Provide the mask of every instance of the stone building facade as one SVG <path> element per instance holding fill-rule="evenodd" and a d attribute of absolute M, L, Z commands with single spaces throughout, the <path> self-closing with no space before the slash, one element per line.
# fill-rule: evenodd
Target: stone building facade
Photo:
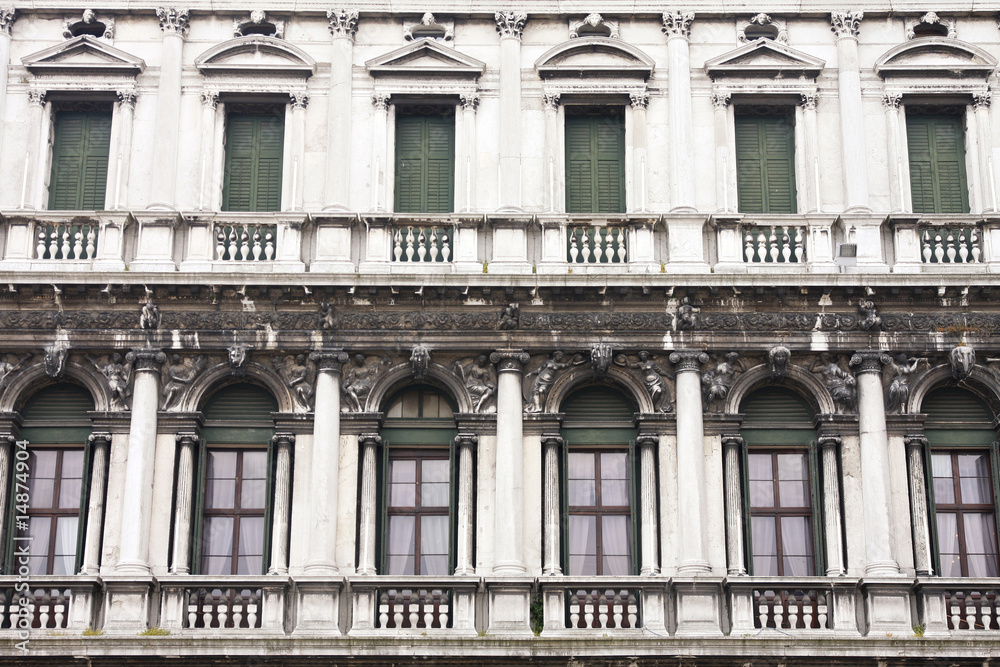
<path fill-rule="evenodd" d="M 175 7 L 112 0 L 88 10 L 17 2 L 0 16 L 0 326 L 0 537 L 0 660 L 10 664 L 313 664 L 539 664 L 650 665 L 987 664 L 1000 653 L 1000 571 L 998 561 L 1000 318 L 993 282 L 1000 269 L 997 108 L 991 106 L 1000 48 L 996 10 L 971 2 L 825 6 L 621 3 L 362 2 L 342 7 L 280 3 L 258 9 L 217 2 Z"/>

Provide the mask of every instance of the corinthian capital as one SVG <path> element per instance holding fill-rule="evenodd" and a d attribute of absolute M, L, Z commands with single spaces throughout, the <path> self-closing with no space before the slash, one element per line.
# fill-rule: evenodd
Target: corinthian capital
<path fill-rule="evenodd" d="M 128 107 L 134 111 L 137 99 L 137 93 L 133 90 L 122 89 L 115 92 L 122 107 Z"/>
<path fill-rule="evenodd" d="M 47 91 L 36 89 L 29 89 L 28 94 L 29 104 L 37 106 L 44 106 L 46 101 Z"/>
<path fill-rule="evenodd" d="M 358 25 L 359 14 L 357 10 L 335 9 L 330 9 L 326 12 L 329 23 L 329 30 L 334 37 L 344 37 L 353 40 L 357 31 Z"/>
<path fill-rule="evenodd" d="M 0 7 L 0 34 L 10 35 L 14 21 L 16 20 L 16 11 L 14 7 Z"/>
<path fill-rule="evenodd" d="M 838 37 L 850 37 L 857 38 L 859 34 L 860 24 L 864 16 L 863 11 L 833 11 L 831 14 L 831 29 Z"/>
<path fill-rule="evenodd" d="M 186 35 L 189 29 L 189 9 L 160 7 L 155 10 L 159 20 L 160 29 L 167 34 L 180 34 L 182 37 Z"/>
<path fill-rule="evenodd" d="M 677 373 L 692 371 L 699 371 L 702 365 L 708 362 L 709 357 L 705 352 L 698 350 L 678 350 L 669 355 L 670 362 L 674 364 Z"/>
<path fill-rule="evenodd" d="M 501 38 L 512 37 L 517 39 L 521 38 L 526 20 L 527 20 L 527 14 L 523 12 L 507 11 L 497 11 L 495 14 L 496 28 Z"/>
<path fill-rule="evenodd" d="M 690 26 L 696 16 L 693 11 L 668 11 L 662 13 L 662 30 L 669 38 L 677 37 L 690 38 Z"/>

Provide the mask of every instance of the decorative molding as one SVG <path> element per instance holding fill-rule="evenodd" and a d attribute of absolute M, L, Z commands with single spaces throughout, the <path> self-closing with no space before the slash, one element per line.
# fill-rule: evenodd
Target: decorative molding
<path fill-rule="evenodd" d="M 956 39 L 939 36 L 928 36 L 897 44 L 875 60 L 874 71 L 884 79 L 902 79 L 905 86 L 905 92 L 917 92 L 923 89 L 970 93 L 985 91 L 987 82 L 999 63 L 995 56 L 979 46 Z"/>
<path fill-rule="evenodd" d="M 712 103 L 714 108 L 719 109 L 726 109 L 731 103 L 732 94 L 727 92 L 713 92 L 712 97 Z"/>
<path fill-rule="evenodd" d="M 689 372 L 700 372 L 701 366 L 709 361 L 708 354 L 700 350 L 678 350 L 673 352 L 669 356 L 670 363 L 674 364 L 676 373 Z"/>
<path fill-rule="evenodd" d="M 479 441 L 479 437 L 476 433 L 461 432 L 454 438 L 454 442 L 458 447 L 467 446 L 477 446 Z"/>
<path fill-rule="evenodd" d="M 543 94 L 543 105 L 545 110 L 550 111 L 556 111 L 560 104 L 561 95 L 557 93 L 553 94 Z"/>
<path fill-rule="evenodd" d="M 134 111 L 137 100 L 137 93 L 133 90 L 123 90 L 125 89 L 116 91 L 116 95 L 118 99 L 118 103 L 123 107 L 127 107 Z"/>
<path fill-rule="evenodd" d="M 642 109 L 644 110 L 648 108 L 650 97 L 648 93 L 630 93 L 630 102 L 633 109 Z"/>
<path fill-rule="evenodd" d="M 63 29 L 63 38 L 71 39 L 84 34 L 105 39 L 113 39 L 115 34 L 115 17 L 105 18 L 98 18 L 95 12 L 89 8 L 83 10 L 82 17 L 78 18 L 68 18 L 64 20 Z M 93 34 L 95 28 L 101 33 L 97 35 Z"/>
<path fill-rule="evenodd" d="M 790 349 L 782 345 L 777 345 L 769 350 L 768 355 L 768 361 L 770 373 L 772 379 L 778 379 L 787 376 L 788 372 L 788 366 L 791 355 Z"/>
<path fill-rule="evenodd" d="M 819 94 L 817 91 L 813 93 L 804 93 L 800 94 L 800 99 L 799 104 L 805 111 L 815 111 L 817 107 Z"/>
<path fill-rule="evenodd" d="M 316 61 L 300 47 L 285 40 L 258 34 L 252 34 L 222 42 L 213 46 L 194 59 L 195 66 L 202 74 L 225 79 L 225 84 L 227 91 L 237 83 L 250 84 L 253 89 L 265 92 L 289 92 L 287 87 L 280 87 L 294 81 L 304 86 L 304 80 L 316 72 Z"/>
<path fill-rule="evenodd" d="M 821 449 L 834 448 L 839 448 L 842 443 L 842 438 L 838 435 L 821 435 L 817 438 L 817 442 Z"/>
<path fill-rule="evenodd" d="M 44 106 L 46 102 L 47 91 L 38 89 L 29 89 L 27 92 L 30 105 L 37 106 Z"/>
<path fill-rule="evenodd" d="M 918 434 L 907 434 L 903 436 L 904 444 L 909 448 L 915 448 L 922 449 L 927 446 L 928 440 L 926 436 Z"/>
<path fill-rule="evenodd" d="M 849 37 L 854 38 L 858 38 L 860 29 L 860 24 L 864 17 L 864 11 L 833 11 L 831 14 L 831 31 L 835 33 L 838 38 Z"/>
<path fill-rule="evenodd" d="M 724 448 L 741 448 L 744 446 L 745 442 L 744 438 L 737 434 L 723 434 L 721 437 L 721 443 Z"/>
<path fill-rule="evenodd" d="M 921 25 L 939 25 L 946 29 L 948 38 L 957 38 L 956 20 L 952 19 L 946 19 L 942 17 L 935 12 L 931 11 L 918 18 L 907 19 L 905 23 L 906 33 L 906 40 L 912 40 L 918 37 L 914 30 Z"/>
<path fill-rule="evenodd" d="M 431 352 L 428 347 L 422 344 L 418 344 L 412 350 L 409 358 L 414 378 L 418 380 L 425 380 L 427 373 L 430 363 Z"/>
<path fill-rule="evenodd" d="M 25 68 L 37 77 L 56 78 L 56 88 L 95 88 L 105 90 L 114 90 L 126 84 L 126 80 L 132 80 L 145 69 L 144 61 L 100 39 L 85 34 L 21 57 L 21 61 Z"/>
<path fill-rule="evenodd" d="M 292 108 L 295 109 L 303 110 L 307 108 L 309 101 L 309 95 L 303 92 L 291 92 L 289 94 Z"/>
<path fill-rule="evenodd" d="M 359 14 L 357 10 L 335 9 L 330 9 L 326 12 L 329 23 L 328 29 L 333 37 L 340 37 L 354 40 L 358 27 Z"/>
<path fill-rule="evenodd" d="M 0 7 L 0 34 L 11 35 L 13 25 L 16 20 L 17 14 L 17 10 L 11 6 L 6 7 Z"/>
<path fill-rule="evenodd" d="M 599 13 L 591 13 L 581 20 L 570 20 L 569 25 L 569 33 L 570 39 L 585 37 L 597 36 L 615 39 L 620 39 L 619 21 L 607 20 Z M 580 34 L 583 29 L 583 35 Z"/>
<path fill-rule="evenodd" d="M 475 111 L 478 109 L 480 102 L 480 97 L 478 93 L 467 93 L 463 94 L 460 94 L 460 100 L 463 110 L 468 111 Z"/>
<path fill-rule="evenodd" d="M 454 38 L 454 20 L 439 20 L 432 12 L 426 12 L 419 21 L 403 21 L 403 33 L 405 41 L 415 41 L 421 39 L 432 39 L 441 41 L 445 43 L 451 43 Z"/>
<path fill-rule="evenodd" d="M 791 79 L 815 79 L 825 67 L 825 61 L 812 55 L 795 49 L 785 44 L 766 39 L 761 39 L 746 43 L 729 52 L 716 56 L 705 61 L 705 70 L 714 81 L 724 77 L 737 78 L 739 82 L 752 78 L 759 79 L 764 78 L 780 81 Z M 807 84 L 814 86 L 813 81 L 798 81 L 799 88 Z M 759 89 L 760 85 L 755 82 L 755 86 Z"/>
<path fill-rule="evenodd" d="M 159 21 L 160 30 L 167 34 L 178 34 L 183 37 L 188 33 L 189 27 L 189 9 L 184 9 L 160 7 L 155 10 Z"/>
<path fill-rule="evenodd" d="M 765 13 L 762 12 L 755 15 L 748 20 L 739 20 L 736 25 L 738 42 L 743 43 L 747 43 L 757 40 L 748 38 L 745 33 L 747 28 L 754 25 L 765 26 L 772 26 L 776 31 L 773 41 L 779 42 L 783 44 L 787 44 L 788 38 L 785 21 L 775 19 Z"/>
<path fill-rule="evenodd" d="M 340 373 L 344 363 L 348 362 L 349 356 L 343 349 L 324 349 L 314 351 L 309 353 L 308 359 L 316 365 L 318 371 L 325 372 Z"/>
<path fill-rule="evenodd" d="M 193 446 L 198 444 L 200 441 L 200 436 L 194 432 L 180 432 L 175 435 L 175 442 L 179 445 L 189 445 Z"/>
<path fill-rule="evenodd" d="M 512 38 L 521 39 L 527 18 L 527 14 L 523 12 L 518 12 L 509 10 L 495 12 L 496 29 L 501 38 Z"/>
<path fill-rule="evenodd" d="M 97 432 L 91 433 L 88 437 L 88 443 L 92 446 L 96 445 L 99 443 L 107 445 L 110 445 L 112 438 L 112 432 L 101 431 L 103 432 Z"/>
<path fill-rule="evenodd" d="M 969 377 L 976 363 L 976 352 L 973 347 L 966 345 L 959 345 L 952 349 L 948 355 L 948 361 L 953 379 L 961 381 Z"/>
<path fill-rule="evenodd" d="M 284 39 L 285 22 L 282 20 L 269 20 L 264 10 L 252 10 L 249 15 L 249 18 L 235 18 L 233 21 L 233 29 L 234 37 L 241 37 L 253 34 L 264 34 L 279 39 Z M 252 26 L 256 26 L 263 27 L 268 26 L 273 29 L 269 34 L 257 31 L 246 32 Z"/>
<path fill-rule="evenodd" d="M 364 447 L 375 447 L 381 445 L 383 441 L 381 435 L 375 432 L 366 432 L 358 435 L 359 444 Z"/>
<path fill-rule="evenodd" d="M 215 90 L 205 90 L 201 92 L 201 101 L 204 106 L 210 107 L 213 109 L 217 109 L 219 102 L 220 93 Z"/>
<path fill-rule="evenodd" d="M 377 111 L 383 111 L 387 110 L 390 100 L 391 95 L 383 93 L 375 93 L 371 95 L 372 104 Z"/>
<path fill-rule="evenodd" d="M 658 445 L 660 439 L 658 434 L 645 432 L 640 432 L 636 438 L 636 444 L 640 447 L 649 447 Z"/>
<path fill-rule="evenodd" d="M 990 108 L 992 100 L 992 92 L 988 89 L 984 92 L 974 92 L 972 95 L 974 108 L 978 110 L 982 109 L 987 110 Z"/>
<path fill-rule="evenodd" d="M 668 36 L 668 39 L 676 37 L 681 37 L 686 39 L 690 38 L 690 26 L 695 17 L 695 13 L 691 11 L 684 12 L 680 11 L 667 11 L 662 14 L 661 20 L 662 22 L 662 32 Z"/>
<path fill-rule="evenodd" d="M 273 435 L 271 441 L 276 446 L 290 446 L 294 445 L 296 438 L 295 434 L 290 432 L 278 432 Z"/>
<path fill-rule="evenodd" d="M 900 107 L 902 99 L 902 93 L 885 93 L 882 99 L 884 106 L 888 109 L 896 110 Z"/>

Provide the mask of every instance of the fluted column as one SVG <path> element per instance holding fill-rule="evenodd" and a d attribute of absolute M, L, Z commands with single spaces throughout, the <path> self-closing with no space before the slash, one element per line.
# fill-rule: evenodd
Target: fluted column
<path fill-rule="evenodd" d="M 691 167 L 694 162 L 692 109 L 691 102 L 691 74 L 689 41 L 691 24 L 695 16 L 693 12 L 669 11 L 662 14 L 663 31 L 667 37 L 668 61 L 668 111 L 669 145 L 668 149 L 671 179 L 671 210 L 694 211 L 694 171 Z"/>
<path fill-rule="evenodd" d="M 802 110 L 804 149 L 805 167 L 802 171 L 805 181 L 804 190 L 811 195 L 803 203 L 807 210 L 811 212 L 822 212 L 822 202 L 819 175 L 818 121 L 817 116 L 818 93 L 813 92 L 806 94 L 801 94 L 799 105 Z"/>
<path fill-rule="evenodd" d="M 358 27 L 358 11 L 342 9 L 331 9 L 326 12 L 332 38 L 331 47 L 331 68 L 328 101 L 326 176 L 324 210 L 349 210 L 351 187 L 350 177 L 352 164 L 351 154 L 353 55 L 354 38 Z"/>
<path fill-rule="evenodd" d="M 157 413 L 160 395 L 160 367 L 167 360 L 162 350 L 151 348 L 138 348 L 130 351 L 126 356 L 127 361 L 133 364 L 133 387 L 124 494 L 126 500 L 123 510 L 122 519 L 120 557 L 116 570 L 119 574 L 149 574 L 148 551 L 154 469 L 154 456 L 158 417 Z"/>
<path fill-rule="evenodd" d="M 723 435 L 722 440 L 724 464 L 725 509 L 727 540 L 728 575 L 747 575 L 745 559 L 742 475 L 740 469 L 741 452 L 744 446 L 744 439 L 736 435 Z"/>
<path fill-rule="evenodd" d="M 47 155 L 48 145 L 48 133 L 44 132 L 47 91 L 39 89 L 29 89 L 27 93 L 29 101 L 28 135 L 27 150 L 24 171 L 20 185 L 20 209 L 40 209 L 45 208 L 43 201 L 44 183 L 45 177 L 44 170 L 45 164 L 41 156 Z"/>
<path fill-rule="evenodd" d="M 175 483 L 175 501 L 172 554 L 170 572 L 176 574 L 188 574 L 191 570 L 190 560 L 194 499 L 194 469 L 195 451 L 201 439 L 195 432 L 181 432 L 174 437 L 178 447 L 178 459 Z"/>
<path fill-rule="evenodd" d="M 198 203 L 199 210 L 214 210 L 216 193 L 214 173 L 215 169 L 216 120 L 219 102 L 219 92 L 215 90 L 204 90 L 201 94 L 202 107 L 200 163 L 199 167 L 200 173 L 200 189 Z"/>
<path fill-rule="evenodd" d="M 376 433 L 364 433 L 358 436 L 361 449 L 361 470 L 358 549 L 358 575 L 377 575 L 376 560 L 377 503 L 376 498 L 376 453 L 383 439 Z"/>
<path fill-rule="evenodd" d="M 386 163 L 388 156 L 388 109 L 390 98 L 388 94 L 374 93 L 371 98 L 375 113 L 373 125 L 372 174 L 371 210 L 376 211 L 387 211 L 387 173 L 389 168 Z"/>
<path fill-rule="evenodd" d="M 642 433 L 637 437 L 636 444 L 639 449 L 640 481 L 639 502 L 641 517 L 641 535 L 640 574 L 648 576 L 660 574 L 658 542 L 657 538 L 659 527 L 657 493 L 658 488 L 655 453 L 660 438 L 654 434 Z"/>
<path fill-rule="evenodd" d="M 17 447 L 15 436 L 11 435 L 0 436 L 0 479 L 8 480 L 16 457 L 13 449 Z M 6 545 L 9 532 L 15 531 L 15 526 L 11 525 L 13 521 L 8 521 L 9 503 L 10 499 L 8 493 L 0 493 L 0 539 Z"/>
<path fill-rule="evenodd" d="M 543 99 L 545 126 L 545 174 L 546 210 L 550 212 L 557 212 L 564 209 L 562 154 L 561 127 L 559 120 L 559 108 L 561 95 L 557 94 L 544 94 Z"/>
<path fill-rule="evenodd" d="M 523 549 L 523 424 L 522 370 L 524 364 L 528 362 L 530 356 L 522 350 L 504 349 L 491 354 L 490 361 L 497 365 L 498 377 L 497 404 L 497 426 L 495 504 L 495 551 L 494 574 L 521 574 L 526 571 Z"/>
<path fill-rule="evenodd" d="M 305 116 L 310 97 L 304 92 L 290 93 L 291 107 L 291 151 L 292 159 L 290 192 L 287 206 L 290 210 L 299 211 L 303 209 L 304 201 L 304 184 L 306 176 L 304 169 L 305 143 Z"/>
<path fill-rule="evenodd" d="M 148 208 L 171 209 L 176 207 L 176 195 L 175 191 L 181 108 L 183 49 L 184 38 L 189 28 L 189 9 L 158 7 L 156 11 L 163 34 L 161 51 L 160 74 L 156 103 L 157 111 L 153 134 L 153 150 L 152 183 Z"/>
<path fill-rule="evenodd" d="M 906 446 L 910 492 L 910 503 L 915 562 L 915 571 L 918 576 L 930 576 L 934 574 L 929 533 L 929 518 L 926 493 L 926 481 L 924 465 L 924 451 L 927 445 L 927 438 L 919 435 L 905 435 L 904 440 Z"/>
<path fill-rule="evenodd" d="M 670 361 L 675 365 L 676 399 L 677 456 L 679 536 L 678 544 L 682 545 L 683 557 L 678 569 L 680 575 L 710 573 L 705 530 L 707 519 L 707 502 L 705 478 L 704 429 L 700 366 L 708 361 L 708 354 L 697 350 L 682 350 L 670 354 Z"/>
<path fill-rule="evenodd" d="M 649 93 L 631 93 L 630 99 L 632 123 L 631 128 L 631 136 L 626 139 L 632 150 L 631 170 L 631 187 L 627 193 L 626 201 L 629 211 L 645 211 L 647 207 L 646 167 L 647 159 L 647 112 L 649 101 Z"/>
<path fill-rule="evenodd" d="M 477 210 L 477 191 L 476 178 L 478 153 L 477 148 L 476 121 L 477 110 L 480 103 L 480 97 L 477 92 L 460 95 L 462 114 L 462 147 L 456 174 L 459 187 L 459 198 L 462 202 L 461 210 L 469 212 Z"/>
<path fill-rule="evenodd" d="M 867 560 L 865 574 L 869 576 L 895 575 L 899 573 L 899 567 L 891 552 L 894 536 L 891 512 L 891 494 L 888 457 L 888 440 L 882 378 L 883 365 L 890 362 L 890 357 L 877 349 L 856 352 L 851 359 L 851 366 L 857 368 L 857 381 L 862 483 Z"/>
<path fill-rule="evenodd" d="M 12 37 L 12 27 L 16 19 L 16 11 L 14 7 L 0 7 L 0 67 L 4 74 L 0 78 L 0 120 L 5 117 L 8 70 Z M 0 121 L 0 146 L 2 146 L 2 135 L 4 123 Z"/>
<path fill-rule="evenodd" d="M 102 432 L 91 434 L 88 439 L 91 449 L 91 470 L 87 517 L 83 557 L 80 574 L 98 575 L 100 566 L 100 546 L 103 527 L 104 511 L 111 433 Z"/>
<path fill-rule="evenodd" d="M 713 93 L 712 100 L 714 111 L 715 154 L 716 174 L 716 205 L 718 209 L 727 212 L 731 210 L 735 210 L 736 192 L 730 177 L 730 126 L 729 109 L 731 101 L 731 93 Z"/>
<path fill-rule="evenodd" d="M 472 460 L 472 450 L 478 443 L 478 436 L 470 433 L 461 433 L 454 439 L 458 449 L 458 490 L 456 557 L 456 575 L 475 575 L 473 547 L 473 533 L 474 513 L 473 496 L 474 476 Z"/>
<path fill-rule="evenodd" d="M 496 28 L 500 36 L 500 71 L 499 94 L 500 99 L 499 140 L 500 149 L 499 162 L 499 210 L 521 210 L 521 150 L 522 140 L 521 117 L 521 39 L 527 16 L 524 12 L 501 11 L 495 13 Z"/>
<path fill-rule="evenodd" d="M 292 468 L 291 464 L 292 450 L 295 440 L 294 433 L 276 433 L 272 438 L 273 445 L 276 449 L 275 455 L 274 498 L 272 517 L 272 536 L 270 564 L 268 574 L 288 574 L 289 552 L 289 538 L 291 507 Z"/>
<path fill-rule="evenodd" d="M 562 575 L 561 561 L 560 490 L 560 476 L 559 467 L 560 451 L 564 444 L 563 438 L 555 434 L 542 435 L 544 464 L 543 513 L 544 540 L 543 545 L 543 575 Z"/>
<path fill-rule="evenodd" d="M 114 171 L 109 176 L 112 187 L 108 188 L 108 192 L 112 193 L 110 199 L 110 208 L 117 210 L 128 208 L 129 188 L 129 176 L 131 168 L 131 151 L 133 134 L 134 116 L 137 94 L 134 90 L 125 89 L 117 91 L 118 105 L 117 125 L 118 137 L 117 153 L 112 161 Z"/>
<path fill-rule="evenodd" d="M 310 358 L 317 366 L 310 486 L 311 498 L 311 511 L 309 555 L 305 570 L 308 575 L 338 574 L 335 551 L 337 535 L 340 426 L 340 386 L 342 365 L 348 361 L 348 355 L 342 350 L 327 350 L 310 352 Z"/>
<path fill-rule="evenodd" d="M 843 558 L 843 537 L 838 460 L 841 441 L 840 436 L 820 436 L 818 441 L 821 451 L 823 478 L 822 495 L 826 552 L 826 576 L 839 576 L 845 573 Z"/>
<path fill-rule="evenodd" d="M 845 203 L 847 209 L 869 209 L 869 199 L 864 124 L 858 51 L 858 38 L 863 11 L 834 11 L 831 15 L 832 30 L 837 34 L 836 42 L 838 63 L 838 95 L 840 106 L 841 138 L 841 150 L 845 188 Z"/>
<path fill-rule="evenodd" d="M 976 121 L 979 164 L 979 169 L 981 176 L 981 183 L 979 199 L 982 203 L 981 210 L 994 212 L 998 210 L 996 172 L 992 157 L 992 134 L 990 112 L 992 97 L 992 91 L 986 90 L 985 92 L 973 94 L 973 104 Z"/>

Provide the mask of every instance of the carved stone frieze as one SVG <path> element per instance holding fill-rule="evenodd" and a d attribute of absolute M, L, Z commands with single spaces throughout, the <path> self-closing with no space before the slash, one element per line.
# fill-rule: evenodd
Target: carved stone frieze
<path fill-rule="evenodd" d="M 917 38 L 916 31 L 923 26 L 939 26 L 946 36 L 953 39 L 957 37 L 956 23 L 954 19 L 947 19 L 942 17 L 935 12 L 931 11 L 926 13 L 918 18 L 907 19 L 905 23 L 907 41 Z"/>
<path fill-rule="evenodd" d="M 284 38 L 285 21 L 281 20 L 269 20 L 264 10 L 251 10 L 248 17 L 236 18 L 233 21 L 233 29 L 234 37 L 241 37 L 252 34 L 263 34 L 280 39 Z"/>
<path fill-rule="evenodd" d="M 452 363 L 452 371 L 462 380 L 473 402 L 473 408 L 475 412 L 496 413 L 495 401 L 497 386 L 495 373 L 486 355 L 481 355 L 474 359 L 457 360 Z"/>
<path fill-rule="evenodd" d="M 507 349 L 501 349 L 491 353 L 489 358 L 490 362 L 496 366 L 498 372 L 522 372 L 524 364 L 529 363 L 530 357 L 524 350 Z"/>
<path fill-rule="evenodd" d="M 731 93 L 725 92 L 714 92 L 712 95 L 712 105 L 717 109 L 725 109 L 730 105 L 732 96 Z"/>
<path fill-rule="evenodd" d="M 711 360 L 702 370 L 702 385 L 703 397 L 706 408 L 710 408 L 714 405 L 717 410 L 722 410 L 736 375 L 743 370 L 739 354 L 735 352 L 730 352 L 723 355 L 712 355 Z"/>
<path fill-rule="evenodd" d="M 249 351 L 247 346 L 236 344 L 227 348 L 227 362 L 230 368 L 230 372 L 234 375 L 240 376 L 245 374 L 247 365 L 249 358 Z"/>
<path fill-rule="evenodd" d="M 887 410 L 891 412 L 906 413 L 911 389 L 909 380 L 911 375 L 915 374 L 920 364 L 929 362 L 926 358 L 911 358 L 904 353 L 900 353 L 889 359 L 885 366 L 886 375 L 889 379 Z"/>
<path fill-rule="evenodd" d="M 366 401 L 378 377 L 390 364 L 390 359 L 386 357 L 366 357 L 362 354 L 355 354 L 348 366 L 344 369 L 341 389 L 344 399 L 342 410 L 360 412 L 364 411 Z"/>
<path fill-rule="evenodd" d="M 128 107 L 134 111 L 137 100 L 137 94 L 134 90 L 122 89 L 115 92 L 119 103 L 122 107 Z"/>
<path fill-rule="evenodd" d="M 883 96 L 883 104 L 888 109 L 897 109 L 901 106 L 902 97 L 902 93 L 885 93 Z"/>
<path fill-rule="evenodd" d="M 686 296 L 681 299 L 680 304 L 677 309 L 676 322 L 676 330 L 681 331 L 692 330 L 696 328 L 698 324 L 697 315 L 699 309 L 693 305 L 690 298 Z"/>
<path fill-rule="evenodd" d="M 804 93 L 800 94 L 799 105 L 805 110 L 810 111 L 814 111 L 817 107 L 819 94 L 814 92 L 815 93 Z"/>
<path fill-rule="evenodd" d="M 678 350 L 673 352 L 669 356 L 669 360 L 675 367 L 676 373 L 689 372 L 697 372 L 701 370 L 701 366 L 709 361 L 710 358 L 708 354 L 700 350 Z"/>
<path fill-rule="evenodd" d="M 503 307 L 500 313 L 497 328 L 501 330 L 514 330 L 520 328 L 520 313 L 519 304 L 515 303 L 509 303 Z"/>
<path fill-rule="evenodd" d="M 139 320 L 139 327 L 144 330 L 150 331 L 159 329 L 162 321 L 161 314 L 157 305 L 152 300 L 148 300 L 142 307 Z"/>
<path fill-rule="evenodd" d="M 561 95 L 557 93 L 553 93 L 551 94 L 547 93 L 543 95 L 543 106 L 546 111 L 556 111 L 558 108 L 560 103 Z"/>
<path fill-rule="evenodd" d="M 459 96 L 463 110 L 475 112 L 478 108 L 480 104 L 480 97 L 478 93 L 461 93 Z"/>
<path fill-rule="evenodd" d="M 308 107 L 309 99 L 309 95 L 304 92 L 293 92 L 289 93 L 292 109 L 303 110 Z"/>
<path fill-rule="evenodd" d="M 528 401 L 524 412 L 533 413 L 541 413 L 544 409 L 544 403 L 548 393 L 560 375 L 574 364 L 577 360 L 566 361 L 564 352 L 556 349 L 548 359 L 544 359 L 538 367 L 524 375 L 524 382 L 530 385 L 526 397 Z M 582 356 L 578 362 L 583 363 Z"/>
<path fill-rule="evenodd" d="M 28 361 L 35 355 L 27 354 L 23 355 L 18 358 L 14 355 L 7 355 L 0 355 L 0 389 L 6 386 L 7 380 L 12 374 L 20 370 L 24 365 Z"/>
<path fill-rule="evenodd" d="M 872 300 L 866 299 L 861 299 L 858 304 L 859 322 L 859 328 L 865 331 L 879 331 L 882 327 L 882 319 L 877 308 Z"/>
<path fill-rule="evenodd" d="M 305 353 L 271 358 L 272 367 L 292 393 L 298 403 L 305 408 L 311 408 L 314 396 L 316 368 Z"/>
<path fill-rule="evenodd" d="M 419 21 L 404 21 L 403 26 L 404 39 L 408 41 L 414 41 L 418 39 L 429 38 L 450 44 L 454 38 L 454 20 L 440 19 L 430 12 L 425 12 Z"/>
<path fill-rule="evenodd" d="M 109 355 L 104 355 L 99 359 L 89 354 L 84 356 L 105 379 L 111 398 L 111 409 L 116 410 L 125 409 L 131 392 L 131 370 L 130 365 L 126 364 L 122 354 L 116 352 Z"/>
<path fill-rule="evenodd" d="M 775 18 L 765 13 L 761 12 L 748 19 L 739 20 L 736 25 L 737 33 L 737 38 L 740 43 L 747 43 L 762 38 L 767 38 L 787 45 L 788 37 L 785 22 Z M 755 28 L 759 31 L 765 26 L 770 29 L 767 34 L 758 35 L 753 32 Z"/>
<path fill-rule="evenodd" d="M 161 370 L 161 409 L 169 410 L 175 406 L 181 397 L 207 365 L 208 359 L 206 355 L 182 355 L 177 353 L 170 355 L 169 363 L 164 364 Z"/>
<path fill-rule="evenodd" d="M 621 355 L 615 358 L 615 363 L 637 371 L 640 379 L 656 409 L 661 412 L 673 412 L 673 392 L 670 384 L 674 378 L 674 374 L 662 367 L 648 351 L 644 350 L 639 352 L 636 358 L 631 358 Z"/>
<path fill-rule="evenodd" d="M 648 108 L 649 101 L 650 97 L 648 93 L 631 93 L 629 96 L 631 105 L 633 109 L 640 109 L 644 110 Z"/>
<path fill-rule="evenodd" d="M 613 350 L 611 346 L 606 344 L 596 344 L 591 347 L 590 354 L 590 360 L 595 376 L 602 379 L 606 374 L 612 362 L 613 356 Z"/>
<path fill-rule="evenodd" d="M 64 341 L 58 341 L 44 348 L 44 367 L 46 374 L 50 377 L 57 378 L 62 376 L 67 358 L 69 349 L 69 344 Z"/>
<path fill-rule="evenodd" d="M 0 33 L 10 36 L 12 27 L 16 19 L 16 8 L 9 6 L 4 7 L 0 7 Z"/>
<path fill-rule="evenodd" d="M 160 371 L 162 366 L 167 360 L 166 354 L 162 350 L 151 347 L 144 347 L 130 350 L 126 355 L 126 361 L 131 364 L 135 371 Z"/>
<path fill-rule="evenodd" d="M 30 105 L 37 106 L 44 106 L 46 102 L 47 92 L 46 90 L 32 88 L 27 91 L 29 102 Z"/>
<path fill-rule="evenodd" d="M 779 345 L 770 349 L 768 353 L 768 363 L 772 379 L 780 378 L 787 375 L 788 364 L 791 356 L 790 350 L 786 346 Z"/>
<path fill-rule="evenodd" d="M 881 373 L 885 365 L 891 363 L 892 359 L 887 353 L 876 350 L 863 350 L 855 353 L 851 358 L 850 365 L 857 368 L 857 373 Z"/>
<path fill-rule="evenodd" d="M 175 33 L 185 37 L 189 29 L 189 10 L 185 9 L 160 7 L 155 10 L 159 20 L 160 29 L 165 33 Z"/>
<path fill-rule="evenodd" d="M 857 409 L 857 395 L 856 380 L 850 369 L 846 356 L 834 357 L 830 352 L 822 352 L 812 363 L 809 370 L 819 375 L 828 389 L 835 404 L 838 413 L 854 413 Z"/>

